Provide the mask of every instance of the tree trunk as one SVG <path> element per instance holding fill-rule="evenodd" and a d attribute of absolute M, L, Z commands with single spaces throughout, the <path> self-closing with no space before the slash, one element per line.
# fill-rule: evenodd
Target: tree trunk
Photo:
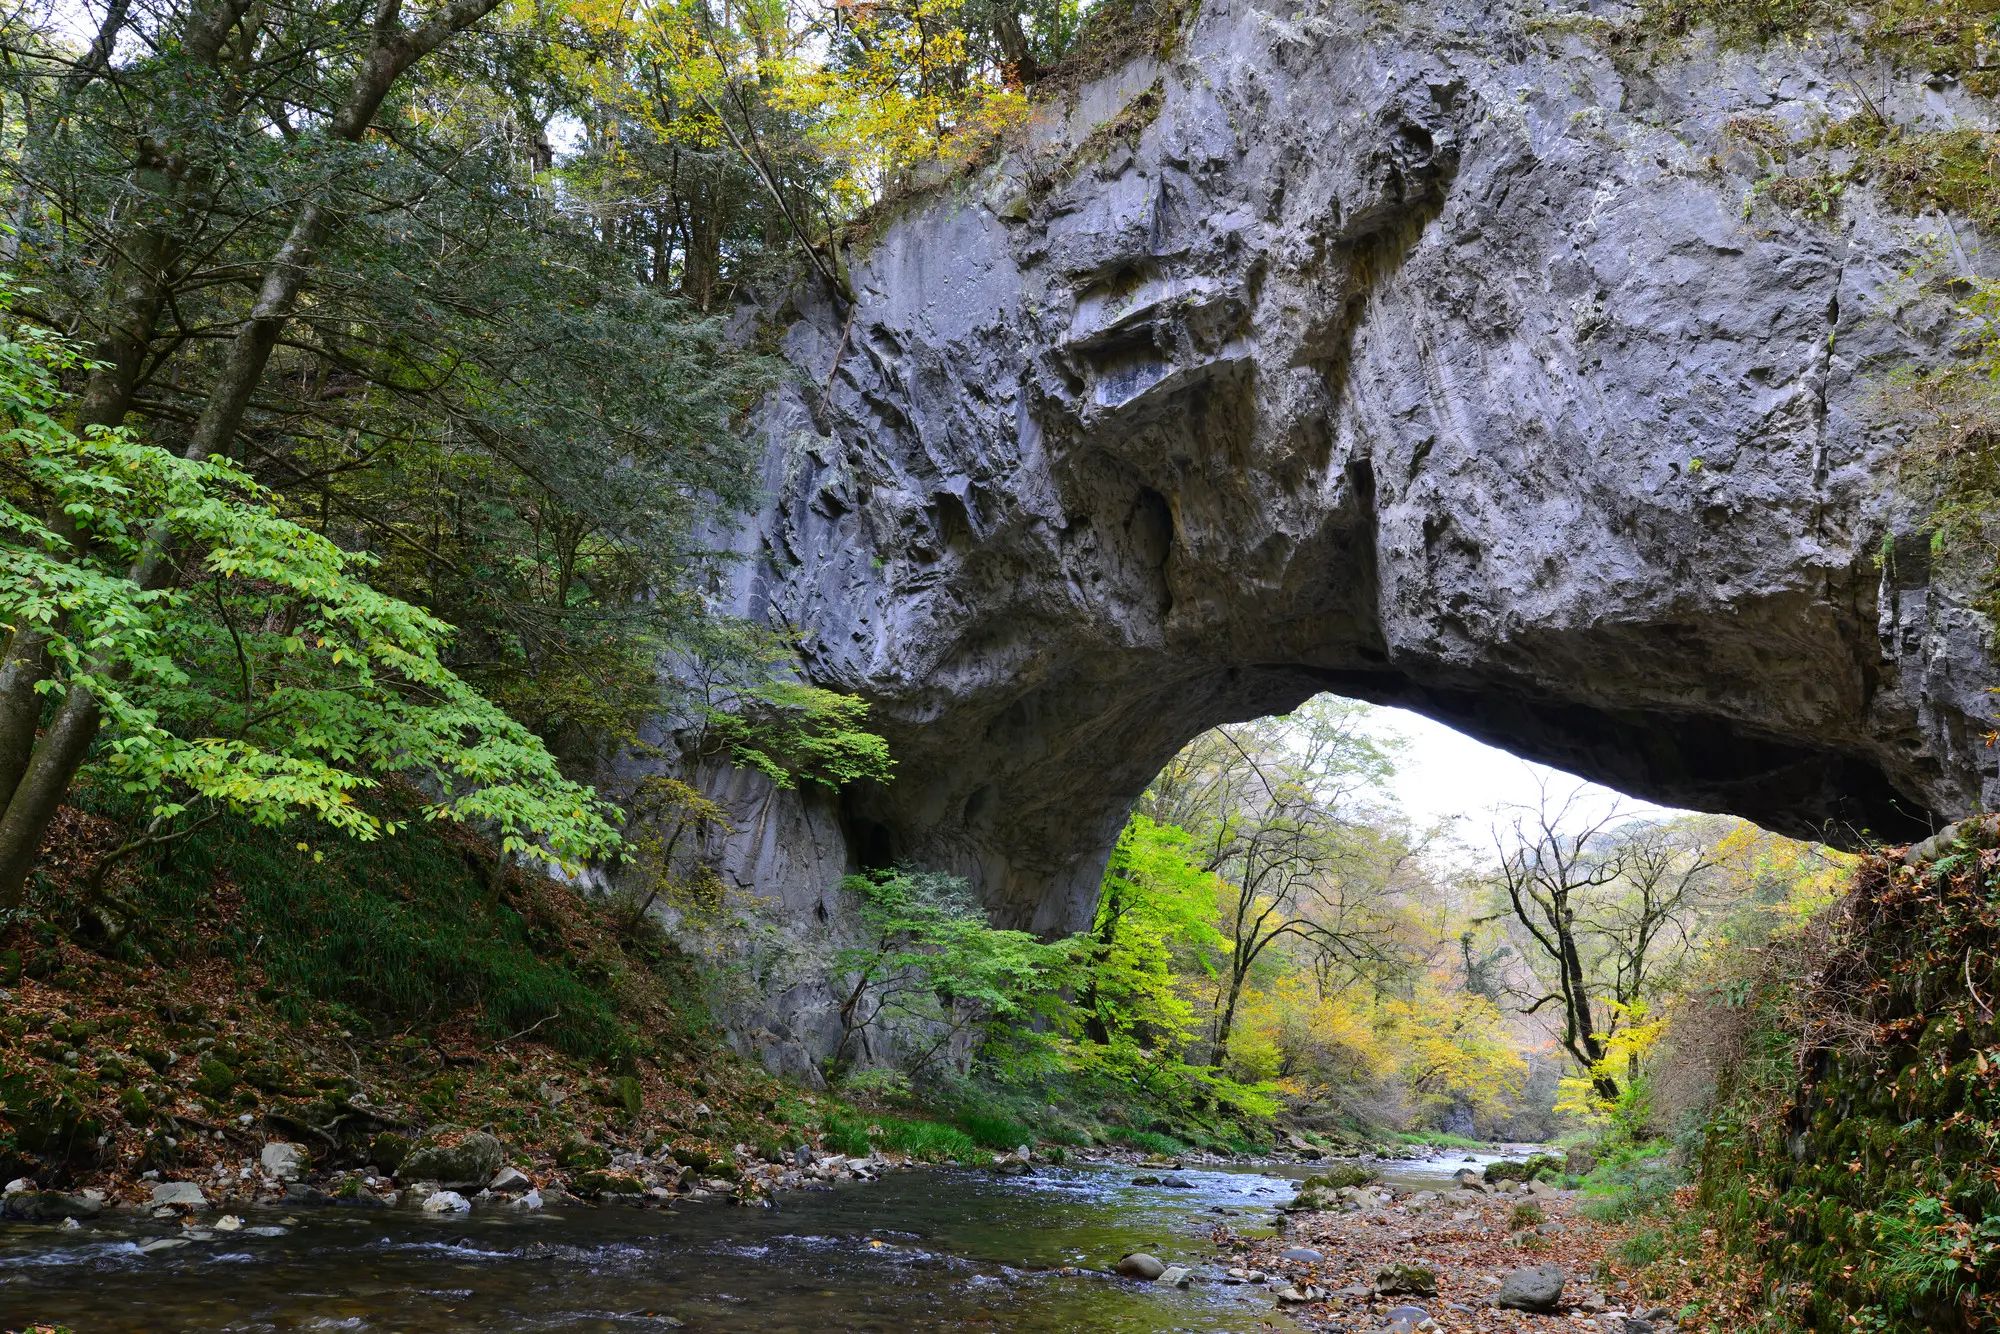
<path fill-rule="evenodd" d="M 1032 58 L 1018 12 L 1003 3 L 994 13 L 993 29 L 1003 55 L 1003 77 L 1009 86 L 1017 87 L 1038 81 L 1042 72 L 1036 61 Z"/>

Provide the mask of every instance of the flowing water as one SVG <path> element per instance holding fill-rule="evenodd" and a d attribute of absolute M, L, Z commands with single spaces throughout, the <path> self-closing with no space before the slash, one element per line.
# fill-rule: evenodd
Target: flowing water
<path fill-rule="evenodd" d="M 1273 1295 L 1263 1288 L 1223 1285 L 1209 1233 L 1219 1222 L 1248 1235 L 1267 1230 L 1307 1167 L 1184 1169 L 1189 1189 L 1131 1186 L 1133 1168 L 1083 1165 L 1014 1179 L 955 1169 L 892 1173 L 878 1182 L 782 1194 L 772 1209 L 686 1204 L 671 1212 L 610 1209 L 526 1215 L 487 1211 L 456 1219 L 338 1209 L 245 1215 L 246 1229 L 147 1253 L 145 1243 L 184 1235 L 175 1222 L 110 1213 L 77 1232 L 30 1224 L 0 1227 L 0 1330 L 43 1319 L 89 1334 L 177 1334 L 183 1331 L 335 1331 L 449 1334 L 478 1330 L 526 1334 L 641 1334 L 679 1328 L 723 1334 L 828 1334 L 832 1331 L 1008 1330 L 1153 1334 L 1263 1330 L 1273 1314 Z M 1119 1280 L 1103 1272 L 1133 1249 L 1192 1266 L 1205 1279 L 1186 1290 Z M 1382 1164 L 1391 1182 L 1413 1189 L 1446 1183 L 1461 1155 L 1425 1163 Z"/>

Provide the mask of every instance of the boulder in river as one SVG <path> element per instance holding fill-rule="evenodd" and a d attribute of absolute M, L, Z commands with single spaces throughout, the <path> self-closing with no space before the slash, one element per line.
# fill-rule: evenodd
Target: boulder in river
<path fill-rule="evenodd" d="M 1552 1312 L 1559 1305 L 1566 1280 L 1566 1274 L 1559 1264 L 1545 1263 L 1540 1265 L 1518 1269 L 1505 1275 L 1494 1299 L 1496 1305 L 1503 1308 L 1542 1313 Z"/>
<path fill-rule="evenodd" d="M 1149 1281 L 1157 1280 L 1166 1270 L 1166 1266 L 1157 1258 L 1147 1253 L 1135 1252 L 1122 1257 L 1117 1263 L 1116 1272 L 1121 1276 Z"/>
<path fill-rule="evenodd" d="M 531 1180 L 516 1167 L 506 1166 L 500 1169 L 488 1183 L 487 1189 L 496 1193 L 511 1194 L 527 1191 L 533 1186 Z"/>
<path fill-rule="evenodd" d="M 1394 1262 L 1381 1268 L 1375 1277 L 1374 1290 L 1380 1295 L 1436 1296 L 1436 1281 L 1434 1271 L 1428 1267 L 1401 1262 Z"/>
<path fill-rule="evenodd" d="M 199 1185 L 191 1182 L 163 1182 L 153 1184 L 151 1201 L 157 1207 L 181 1207 L 203 1209 L 208 1208 L 209 1202 Z"/>
<path fill-rule="evenodd" d="M 1184 1177 L 1169 1174 L 1161 1177 L 1159 1183 L 1162 1187 L 1178 1189 L 1192 1189 L 1194 1184 Z"/>
<path fill-rule="evenodd" d="M 96 1217 L 101 1211 L 102 1202 L 80 1195 L 70 1195 L 52 1191 L 23 1190 L 11 1192 L 4 1199 L 4 1217 L 15 1220 L 44 1222 Z"/>
<path fill-rule="evenodd" d="M 469 1201 L 463 1196 L 452 1190 L 440 1190 L 431 1194 L 424 1199 L 422 1206 L 423 1212 L 436 1214 L 469 1212 L 471 1207 Z"/>
<path fill-rule="evenodd" d="M 1185 1289 L 1191 1285 L 1192 1272 L 1188 1267 L 1176 1265 L 1168 1268 L 1159 1276 L 1158 1282 Z"/>
<path fill-rule="evenodd" d="M 503 1164 L 505 1151 L 499 1140 L 485 1132 L 469 1132 L 461 1127 L 438 1127 L 413 1146 L 397 1170 L 398 1177 L 407 1180 L 435 1180 L 447 1190 L 479 1189 L 489 1181 Z"/>

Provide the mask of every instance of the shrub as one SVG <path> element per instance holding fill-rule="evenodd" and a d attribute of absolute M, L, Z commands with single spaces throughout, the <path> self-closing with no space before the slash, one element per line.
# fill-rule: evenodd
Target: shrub
<path fill-rule="evenodd" d="M 1533 1202 L 1522 1202 L 1513 1206 L 1510 1215 L 1510 1225 L 1515 1228 L 1533 1227 L 1545 1222 L 1545 1215 L 1539 1205 Z"/>

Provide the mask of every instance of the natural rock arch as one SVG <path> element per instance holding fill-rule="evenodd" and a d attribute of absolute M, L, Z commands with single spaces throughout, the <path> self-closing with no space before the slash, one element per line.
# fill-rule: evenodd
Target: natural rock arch
<path fill-rule="evenodd" d="M 1731 118 L 1842 115 L 1853 95 L 1812 49 L 1620 63 L 1590 40 L 1591 20 L 1534 23 L 1493 6 L 1308 7 L 1208 0 L 1170 63 L 1142 59 L 1084 88 L 999 163 L 910 205 L 851 260 L 858 308 L 787 305 L 782 347 L 801 375 L 762 410 L 771 503 L 740 533 L 736 609 L 799 629 L 811 678 L 867 696 L 901 763 L 894 783 L 829 802 L 737 790 L 747 821 L 728 858 L 740 880 L 801 910 L 853 863 L 905 857 L 971 875 L 1002 920 L 1054 931 L 1081 923 L 1130 800 L 1182 742 L 1212 724 L 1280 711 L 1321 690 L 1412 707 L 1487 741 L 1665 803 L 1733 812 L 1795 835 L 1903 838 L 1996 796 L 1987 730 L 1988 627 L 1960 595 L 1932 583 L 1923 545 L 1885 482 L 1896 440 L 1874 405 L 1883 373 L 1931 354 L 1937 313 L 1904 303 L 1907 225 L 1853 194 L 1831 225 L 1744 202 L 1767 167 L 1729 136 Z M 1911 115 L 1940 96 L 1905 78 L 1884 92 L 1890 114 Z"/>

